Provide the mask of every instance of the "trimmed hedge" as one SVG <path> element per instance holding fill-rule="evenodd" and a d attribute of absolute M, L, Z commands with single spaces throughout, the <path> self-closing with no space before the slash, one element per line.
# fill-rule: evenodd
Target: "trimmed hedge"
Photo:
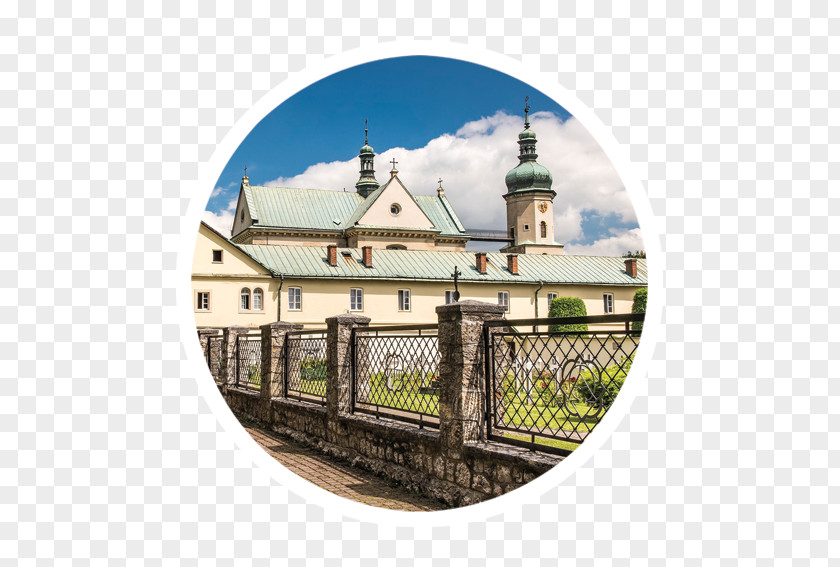
<path fill-rule="evenodd" d="M 648 291 L 647 287 L 639 289 L 635 292 L 632 309 L 632 313 L 642 313 L 646 312 L 646 307 Z M 641 331 L 643 327 L 643 322 L 632 322 L 632 330 L 636 330 Z"/>
<path fill-rule="evenodd" d="M 587 315 L 585 305 L 582 299 L 574 297 L 557 297 L 551 303 L 549 313 L 549 317 L 574 317 Z M 567 332 L 588 331 L 588 326 L 585 322 L 578 324 L 554 325 L 549 326 L 549 332 L 555 333 L 558 332 Z"/>

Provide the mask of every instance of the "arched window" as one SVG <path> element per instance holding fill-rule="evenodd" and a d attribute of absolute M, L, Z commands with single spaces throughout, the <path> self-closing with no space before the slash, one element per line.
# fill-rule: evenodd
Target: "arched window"
<path fill-rule="evenodd" d="M 543 239 L 547 237 L 547 225 L 545 221 L 541 221 L 540 226 L 540 235 Z"/>
<path fill-rule="evenodd" d="M 253 290 L 253 310 L 258 311 L 263 311 L 263 291 L 260 287 Z"/>
<path fill-rule="evenodd" d="M 242 288 L 240 294 L 240 310 L 250 310 L 251 293 L 249 288 Z"/>

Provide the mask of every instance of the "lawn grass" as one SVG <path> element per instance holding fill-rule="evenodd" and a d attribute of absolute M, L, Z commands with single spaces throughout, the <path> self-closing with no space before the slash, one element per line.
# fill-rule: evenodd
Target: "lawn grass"
<path fill-rule="evenodd" d="M 361 403 L 435 416 L 439 416 L 439 400 L 437 391 L 429 392 L 419 392 L 421 380 L 416 381 L 404 376 L 395 377 L 392 381 L 392 388 L 388 388 L 383 374 L 374 374 L 367 382 L 368 388 L 367 397 L 357 394 L 357 403 Z"/>
<path fill-rule="evenodd" d="M 559 439 L 552 439 L 535 436 L 533 442 L 538 445 L 544 445 L 571 451 L 576 450 L 581 444 L 561 440 Z M 504 432 L 504 437 L 529 442 L 531 442 L 531 436 L 525 436 L 509 432 Z"/>

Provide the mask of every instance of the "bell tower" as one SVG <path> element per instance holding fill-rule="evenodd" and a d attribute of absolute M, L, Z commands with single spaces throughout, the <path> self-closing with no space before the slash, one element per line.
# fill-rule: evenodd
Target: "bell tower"
<path fill-rule="evenodd" d="M 374 151 L 372 147 L 368 145 L 368 135 L 367 120 L 365 120 L 365 139 L 363 147 L 360 150 L 359 156 L 361 169 L 360 170 L 360 177 L 355 186 L 357 191 L 361 196 L 366 198 L 371 193 L 380 187 L 375 177 L 374 164 Z"/>
<path fill-rule="evenodd" d="M 519 135 L 519 164 L 507 173 L 505 180 L 507 191 L 503 196 L 506 202 L 508 236 L 513 239 L 513 243 L 502 249 L 502 252 L 517 253 L 564 254 L 563 245 L 554 242 L 553 199 L 557 193 L 551 189 L 553 179 L 551 173 L 543 166 L 537 163 L 536 145 L 537 141 L 536 135 L 530 128 L 529 116 L 530 106 L 526 96 L 525 109 L 525 128 Z"/>

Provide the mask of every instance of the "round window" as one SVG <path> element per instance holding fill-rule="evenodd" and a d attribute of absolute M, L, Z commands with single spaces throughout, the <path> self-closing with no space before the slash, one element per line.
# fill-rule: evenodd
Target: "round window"
<path fill-rule="evenodd" d="M 395 203 L 390 206 L 390 213 L 395 216 L 399 214 L 401 212 L 401 208 L 399 204 Z"/>

